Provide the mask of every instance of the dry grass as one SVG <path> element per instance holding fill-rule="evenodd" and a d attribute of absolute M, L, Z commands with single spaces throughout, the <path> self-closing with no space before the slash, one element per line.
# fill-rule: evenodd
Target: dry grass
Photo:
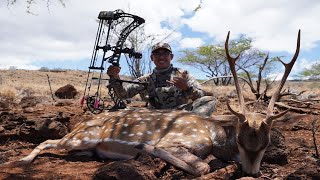
<path fill-rule="evenodd" d="M 46 96 L 51 97 L 51 94 L 47 74 L 49 77 L 51 86 L 53 93 L 59 88 L 68 84 L 72 85 L 76 88 L 79 93 L 77 98 L 83 95 L 84 90 L 87 77 L 87 72 L 83 71 L 79 71 L 73 70 L 75 71 L 55 72 L 45 72 L 34 70 L 0 70 L 1 81 L 0 84 L 0 95 L 5 96 L 9 96 L 19 98 L 22 96 L 28 96 L 32 95 L 41 96 Z M 91 89 L 93 93 L 96 91 L 96 86 L 93 85 Z M 103 82 L 102 93 L 106 93 L 105 86 Z M 96 73 L 94 77 L 99 77 Z"/>
<path fill-rule="evenodd" d="M 320 81 L 287 81 L 283 88 L 283 90 L 290 90 L 290 92 L 295 92 L 295 93 L 303 91 L 307 91 L 304 93 L 311 94 L 316 94 L 320 95 Z M 220 97 L 229 95 L 231 92 L 235 90 L 235 86 L 234 85 L 222 86 L 216 86 L 212 85 L 214 86 L 205 86 L 204 89 L 215 94 L 219 96 Z M 240 84 L 243 89 L 244 96 L 247 98 L 254 98 L 254 97 L 248 85 L 246 85 Z M 272 95 L 272 94 L 278 86 L 279 82 L 275 82 L 271 87 L 271 88 L 267 93 L 268 95 Z M 264 90 L 264 87 L 261 88 Z"/>
<path fill-rule="evenodd" d="M 73 85 L 77 90 L 79 92 L 77 98 L 80 98 L 83 94 L 87 77 L 87 71 L 78 71 L 78 70 L 59 72 L 46 72 L 34 70 L 0 70 L 0 95 L 3 96 L 20 99 L 21 97 L 30 95 L 45 96 L 51 97 L 50 87 L 49 89 L 47 74 L 50 78 L 50 80 L 53 93 L 59 88 L 68 84 Z M 284 87 L 284 89 L 290 89 L 290 91 L 295 91 L 299 92 L 307 89 L 307 94 L 315 94 L 320 95 L 320 81 L 315 81 L 311 82 L 307 81 L 294 81 L 296 82 L 288 81 Z M 211 92 L 218 97 L 225 97 L 234 95 L 235 88 L 234 85 L 226 86 L 220 86 L 208 85 L 203 87 L 206 91 Z M 250 90 L 248 86 L 241 84 L 242 85 L 245 98 L 250 99 L 254 99 L 254 97 Z M 105 80 L 102 84 L 102 95 L 107 97 L 107 90 L 105 87 Z M 92 96 L 96 91 L 96 85 L 92 85 L 90 92 Z M 268 93 L 269 96 L 273 92 L 277 84 L 276 82 Z M 103 78 L 108 78 L 107 74 L 103 74 Z M 98 77 L 98 73 L 93 76 Z M 96 82 L 91 84 L 97 84 Z"/>

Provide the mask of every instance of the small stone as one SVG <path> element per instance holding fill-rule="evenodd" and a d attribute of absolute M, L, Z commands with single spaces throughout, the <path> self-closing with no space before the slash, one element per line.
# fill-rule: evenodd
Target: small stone
<path fill-rule="evenodd" d="M 5 130 L 5 128 L 1 126 L 0 127 L 0 133 L 4 132 Z"/>
<path fill-rule="evenodd" d="M 34 112 L 34 108 L 30 107 L 26 107 L 28 108 L 24 108 L 23 111 L 25 113 L 33 113 Z"/>

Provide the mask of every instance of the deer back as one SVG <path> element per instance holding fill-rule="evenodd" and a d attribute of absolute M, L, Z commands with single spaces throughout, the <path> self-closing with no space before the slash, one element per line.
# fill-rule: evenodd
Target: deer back
<path fill-rule="evenodd" d="M 224 145 L 226 140 L 226 133 L 222 127 L 212 122 L 212 119 L 199 116 L 191 112 L 176 110 L 162 110 L 140 109 L 125 109 L 125 110 L 113 112 L 108 112 L 97 115 L 91 120 L 79 123 L 74 129 L 74 130 L 64 137 L 61 142 L 73 149 L 79 147 L 82 149 L 85 145 L 88 148 L 96 146 L 97 143 L 117 143 L 129 146 L 135 146 L 141 144 L 146 144 L 164 148 L 176 146 L 182 146 L 192 151 L 195 155 L 204 156 L 211 152 L 214 144 L 219 147 Z M 79 146 L 80 142 L 83 146 Z"/>

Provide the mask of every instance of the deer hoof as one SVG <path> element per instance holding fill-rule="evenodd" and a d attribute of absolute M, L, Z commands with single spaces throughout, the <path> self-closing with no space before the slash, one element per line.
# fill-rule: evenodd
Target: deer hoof
<path fill-rule="evenodd" d="M 202 175 L 207 174 L 210 172 L 210 167 L 207 163 L 203 162 L 197 162 L 195 165 L 196 170 Z"/>

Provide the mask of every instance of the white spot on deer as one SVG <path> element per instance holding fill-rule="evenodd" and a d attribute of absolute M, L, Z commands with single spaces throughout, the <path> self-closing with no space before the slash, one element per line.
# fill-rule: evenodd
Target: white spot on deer
<path fill-rule="evenodd" d="M 123 124 L 124 127 L 128 127 L 128 124 Z"/>
<path fill-rule="evenodd" d="M 171 117 L 176 115 L 172 113 L 171 113 L 167 115 L 167 116 Z"/>
<path fill-rule="evenodd" d="M 137 135 L 142 136 L 144 134 L 141 132 L 136 133 Z"/>
<path fill-rule="evenodd" d="M 190 145 L 192 143 L 190 141 L 186 141 L 183 143 L 188 144 Z"/>
<path fill-rule="evenodd" d="M 84 136 L 83 141 L 90 141 L 90 138 L 89 137 L 85 137 Z"/>
<path fill-rule="evenodd" d="M 123 123 L 119 122 L 114 125 L 121 125 Z"/>
<path fill-rule="evenodd" d="M 205 131 L 204 130 L 200 130 L 201 133 L 205 133 Z"/>
<path fill-rule="evenodd" d="M 192 137 L 196 138 L 198 136 L 194 134 L 190 136 L 192 136 Z"/>
<path fill-rule="evenodd" d="M 213 130 L 211 130 L 209 131 L 211 135 L 211 139 L 215 139 L 216 135 L 216 132 Z"/>
<path fill-rule="evenodd" d="M 87 127 L 88 126 L 92 126 L 96 124 L 94 123 L 97 121 L 94 120 L 86 122 Z"/>
<path fill-rule="evenodd" d="M 91 143 L 95 144 L 100 142 L 103 140 L 99 139 L 88 139 L 90 140 L 83 142 L 86 144 L 90 144 Z"/>
<path fill-rule="evenodd" d="M 111 138 L 104 138 L 103 141 L 105 142 L 109 142 L 114 140 Z"/>
<path fill-rule="evenodd" d="M 139 121 L 141 121 L 143 119 L 140 117 L 136 119 Z"/>
<path fill-rule="evenodd" d="M 199 130 L 195 129 L 192 129 L 192 131 L 197 132 Z"/>
<path fill-rule="evenodd" d="M 155 142 L 151 140 L 149 141 L 144 142 L 149 145 L 153 145 L 154 143 Z"/>
<path fill-rule="evenodd" d="M 134 141 L 132 142 L 127 142 L 128 145 L 137 145 L 142 143 L 135 141 Z"/>
<path fill-rule="evenodd" d="M 128 132 L 127 131 L 123 131 L 122 134 L 128 134 Z"/>
<path fill-rule="evenodd" d="M 165 125 L 164 124 L 163 129 L 167 129 L 167 126 Z"/>
<path fill-rule="evenodd" d="M 81 144 L 83 142 L 79 139 L 74 138 L 74 139 L 71 140 L 71 143 L 74 143 L 75 146 L 77 146 Z"/>
<path fill-rule="evenodd" d="M 184 121 L 180 119 L 178 121 L 177 119 L 174 123 L 174 124 L 178 124 Z"/>
<path fill-rule="evenodd" d="M 150 134 L 154 134 L 150 131 L 147 131 L 147 134 L 152 135 Z"/>
<path fill-rule="evenodd" d="M 131 137 L 135 135 L 135 134 L 132 133 L 127 136 L 130 136 Z"/>

